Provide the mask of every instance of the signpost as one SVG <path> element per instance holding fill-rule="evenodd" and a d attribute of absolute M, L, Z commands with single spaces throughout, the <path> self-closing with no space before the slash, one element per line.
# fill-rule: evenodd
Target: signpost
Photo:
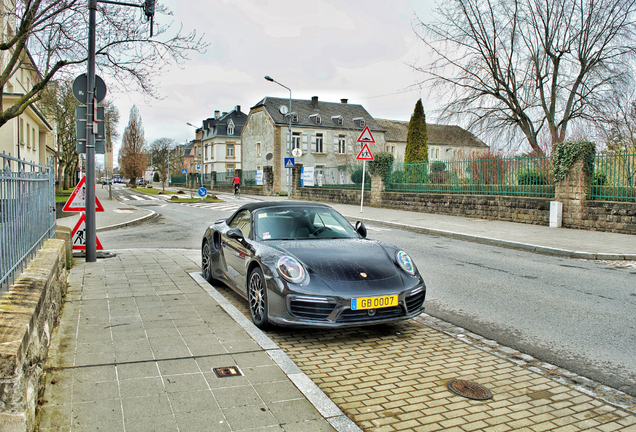
<path fill-rule="evenodd" d="M 372 154 L 368 146 L 368 143 L 375 143 L 375 141 L 368 126 L 363 130 L 357 141 L 358 143 L 364 143 L 361 149 L 356 158 L 358 160 L 363 160 L 362 183 L 360 212 L 362 213 L 363 209 L 364 183 L 365 184 L 366 161 L 368 160 L 373 161 L 374 159 Z"/>

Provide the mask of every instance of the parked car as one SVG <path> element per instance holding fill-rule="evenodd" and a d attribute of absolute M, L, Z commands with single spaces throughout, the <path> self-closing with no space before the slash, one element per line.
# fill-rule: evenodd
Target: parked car
<path fill-rule="evenodd" d="M 112 184 L 112 179 L 107 177 L 102 177 L 101 180 L 102 185 L 105 185 Z"/>
<path fill-rule="evenodd" d="M 230 218 L 218 220 L 206 230 L 202 240 L 202 275 L 210 282 L 221 281 L 247 299 L 253 323 L 262 329 L 270 324 L 288 326 L 341 327 L 377 324 L 412 318 L 423 312 L 426 292 L 425 282 L 408 254 L 402 250 L 388 244 L 366 238 L 367 230 L 359 220 L 354 227 L 332 207 L 322 204 L 283 202 L 257 202 L 243 205 Z"/>

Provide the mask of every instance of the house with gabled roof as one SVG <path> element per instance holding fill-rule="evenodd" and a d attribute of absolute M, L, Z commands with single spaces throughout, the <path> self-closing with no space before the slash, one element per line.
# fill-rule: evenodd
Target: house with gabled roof
<path fill-rule="evenodd" d="M 284 159 L 290 155 L 289 146 L 290 136 L 292 149 L 300 149 L 302 154 L 293 161 L 307 167 L 314 167 L 316 174 L 321 174 L 323 169 L 330 167 L 345 167 L 359 164 L 356 158 L 361 147 L 356 141 L 367 126 L 369 128 L 376 143 L 369 145 L 372 152 L 383 151 L 385 147 L 384 131 L 362 105 L 349 104 L 347 99 L 341 99 L 340 103 L 320 101 L 316 95 L 310 100 L 292 99 L 290 111 L 290 99 L 266 97 L 251 108 L 241 136 L 242 148 L 242 170 L 259 170 L 266 166 L 272 166 L 275 192 L 287 192 L 287 170 L 284 166 Z M 291 137 L 289 133 L 289 124 L 291 118 Z"/>
<path fill-rule="evenodd" d="M 427 124 L 429 162 L 455 160 L 468 158 L 480 153 L 487 152 L 490 147 L 470 132 L 458 126 L 453 125 Z M 386 130 L 386 147 L 385 151 L 391 152 L 394 156 L 396 162 L 403 163 L 404 159 L 409 122 L 404 121 L 381 119 L 375 119 L 378 125 L 382 128 Z"/>
<path fill-rule="evenodd" d="M 197 129 L 197 137 L 200 141 L 201 150 L 200 155 L 202 163 L 202 172 L 204 175 L 213 172 L 232 172 L 236 169 L 241 169 L 241 134 L 244 125 L 247 119 L 247 115 L 241 111 L 240 105 L 236 105 L 232 111 L 226 112 L 215 111 L 214 117 L 204 120 L 201 128 Z"/>

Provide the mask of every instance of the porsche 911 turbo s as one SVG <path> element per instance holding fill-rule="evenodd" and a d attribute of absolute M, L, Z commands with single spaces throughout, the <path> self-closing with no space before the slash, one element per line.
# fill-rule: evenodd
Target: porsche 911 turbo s
<path fill-rule="evenodd" d="M 202 275 L 211 283 L 218 281 L 225 283 L 248 301 L 251 317 L 256 326 L 263 328 L 269 325 L 304 327 L 337 327 L 371 325 L 412 318 L 423 312 L 426 288 L 423 278 L 407 253 L 391 245 L 366 238 L 367 232 L 363 223 L 358 221 L 354 227 L 337 211 L 324 204 L 298 202 L 257 202 L 243 205 L 230 218 L 218 220 L 206 230 L 202 243 Z"/>

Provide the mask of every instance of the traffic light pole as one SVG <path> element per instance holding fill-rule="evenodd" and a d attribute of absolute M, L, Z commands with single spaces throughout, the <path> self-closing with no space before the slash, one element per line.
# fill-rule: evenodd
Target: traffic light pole
<path fill-rule="evenodd" d="M 97 0 L 89 0 L 89 27 L 88 50 L 87 73 L 87 118 L 86 125 L 87 129 L 86 138 L 86 190 L 85 200 L 86 214 L 86 238 L 85 242 L 86 248 L 86 262 L 96 262 L 96 229 L 95 200 L 95 135 L 93 132 L 93 128 L 95 104 L 95 49 L 96 27 L 96 16 Z"/>

